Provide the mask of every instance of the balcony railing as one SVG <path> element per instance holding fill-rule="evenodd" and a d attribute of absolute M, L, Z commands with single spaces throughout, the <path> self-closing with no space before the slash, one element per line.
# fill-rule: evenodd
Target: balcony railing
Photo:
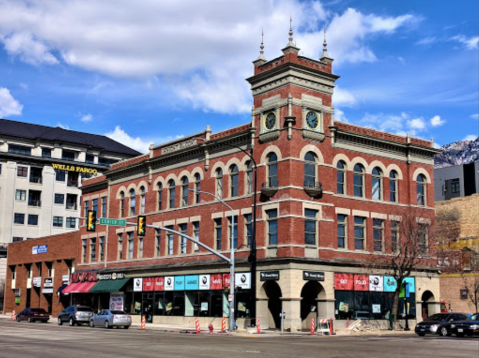
<path fill-rule="evenodd" d="M 323 192 L 322 187 L 322 183 L 318 182 L 309 181 L 305 181 L 304 184 L 304 190 L 310 197 L 314 198 L 321 197 Z"/>
<path fill-rule="evenodd" d="M 278 185 L 277 180 L 270 180 L 267 182 L 262 183 L 261 193 L 266 196 L 270 198 L 273 197 L 278 190 Z"/>
<path fill-rule="evenodd" d="M 67 182 L 67 186 L 72 187 L 78 187 L 78 181 L 76 180 L 68 180 Z"/>
<path fill-rule="evenodd" d="M 28 205 L 30 206 L 41 207 L 41 200 L 35 199 L 29 199 L 28 201 Z"/>
<path fill-rule="evenodd" d="M 41 184 L 42 182 L 42 177 L 40 176 L 30 176 L 29 181 L 32 183 L 36 183 Z"/>
<path fill-rule="evenodd" d="M 75 203 L 66 203 L 66 209 L 71 210 L 77 210 L 77 204 Z"/>

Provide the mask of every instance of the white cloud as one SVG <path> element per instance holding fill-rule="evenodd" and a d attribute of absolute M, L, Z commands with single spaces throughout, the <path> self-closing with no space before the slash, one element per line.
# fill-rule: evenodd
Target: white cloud
<path fill-rule="evenodd" d="M 336 107 L 334 111 L 334 119 L 335 121 L 348 122 L 348 119 L 346 117 L 344 112 L 340 109 Z"/>
<path fill-rule="evenodd" d="M 475 36 L 467 38 L 466 36 L 462 35 L 457 35 L 451 38 L 452 41 L 456 41 L 462 44 L 463 45 L 468 49 L 473 50 L 478 48 L 479 41 L 479 37 Z"/>
<path fill-rule="evenodd" d="M 85 114 L 87 115 L 83 115 L 81 119 L 81 121 L 86 123 L 90 122 L 93 118 L 91 114 Z"/>
<path fill-rule="evenodd" d="M 469 141 L 473 141 L 477 139 L 478 137 L 477 135 L 471 134 L 469 135 L 468 135 L 462 140 Z"/>
<path fill-rule="evenodd" d="M 0 86 L 0 118 L 4 118 L 8 116 L 15 115 L 21 115 L 23 107 L 17 100 L 13 97 L 8 89 Z"/>
<path fill-rule="evenodd" d="M 413 135 L 418 131 L 422 130 L 426 128 L 426 124 L 424 120 L 424 118 L 420 117 L 408 121 L 407 124 L 409 128 L 410 128 Z"/>
<path fill-rule="evenodd" d="M 29 88 L 28 84 L 22 82 L 22 83 L 19 84 L 19 85 L 22 89 L 26 89 L 25 90 Z"/>
<path fill-rule="evenodd" d="M 474 114 L 470 115 L 470 118 L 475 119 L 477 119 L 475 120 L 479 119 L 479 113 Z"/>
<path fill-rule="evenodd" d="M 435 37 L 426 37 L 419 40 L 414 44 L 419 45 L 429 45 L 436 42 L 437 40 L 437 38 Z"/>
<path fill-rule="evenodd" d="M 71 128 L 67 125 L 63 124 L 59 122 L 57 123 L 57 127 L 63 128 L 64 129 L 68 130 Z"/>
<path fill-rule="evenodd" d="M 436 115 L 430 119 L 430 122 L 433 127 L 435 127 L 443 125 L 446 123 L 446 120 L 442 119 L 441 118 L 439 115 Z"/>
<path fill-rule="evenodd" d="M 357 101 L 354 95 L 350 92 L 339 87 L 334 88 L 333 99 L 333 103 L 336 105 L 345 106 L 349 107 L 355 104 L 356 104 Z"/>
<path fill-rule="evenodd" d="M 10 54 L 15 56 L 19 56 L 21 60 L 27 63 L 35 65 L 46 64 L 56 64 L 58 63 L 57 59 L 53 56 L 44 43 L 33 38 L 32 34 L 25 32 L 19 32 L 6 36 L 0 36 L 0 40 L 4 43 L 6 51 Z"/>

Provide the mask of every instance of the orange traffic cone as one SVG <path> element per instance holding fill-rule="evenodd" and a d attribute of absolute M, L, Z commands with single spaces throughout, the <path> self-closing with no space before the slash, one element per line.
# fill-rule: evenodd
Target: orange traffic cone
<path fill-rule="evenodd" d="M 146 323 L 146 319 L 144 315 L 143 314 L 141 321 L 141 330 L 145 330 L 146 328 L 145 329 Z"/>

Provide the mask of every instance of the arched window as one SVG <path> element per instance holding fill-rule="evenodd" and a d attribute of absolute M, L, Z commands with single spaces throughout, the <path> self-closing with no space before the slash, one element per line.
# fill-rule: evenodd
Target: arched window
<path fill-rule="evenodd" d="M 315 154 L 311 152 L 307 152 L 304 158 L 305 163 L 304 164 L 304 186 L 307 187 L 314 187 L 316 182 L 316 156 Z"/>
<path fill-rule="evenodd" d="M 267 181 L 267 186 L 270 187 L 278 187 L 278 173 L 277 160 L 277 156 L 275 153 L 271 153 L 268 158 L 267 169 L 267 176 L 268 174 Z"/>
<path fill-rule="evenodd" d="M 194 189 L 196 193 L 195 194 L 195 203 L 198 204 L 200 203 L 200 195 L 199 191 L 201 190 L 201 186 L 200 183 L 201 177 L 199 173 L 196 173 L 195 176 L 195 189 Z"/>
<path fill-rule="evenodd" d="M 218 168 L 216 171 L 216 195 L 218 198 L 222 198 L 223 196 L 223 172 L 221 168 Z"/>
<path fill-rule="evenodd" d="M 383 174 L 380 168 L 376 167 L 372 169 L 372 199 L 375 200 L 382 200 L 382 180 Z"/>
<path fill-rule="evenodd" d="M 338 161 L 337 166 L 337 194 L 346 194 L 346 165 L 344 161 Z"/>
<path fill-rule="evenodd" d="M 158 193 L 157 198 L 157 207 L 158 211 L 161 211 L 163 206 L 163 187 L 161 182 L 157 184 L 157 189 Z"/>
<path fill-rule="evenodd" d="M 232 165 L 230 168 L 230 197 L 237 197 L 238 195 L 239 184 L 238 167 L 237 165 Z"/>
<path fill-rule="evenodd" d="M 398 175 L 396 171 L 392 170 L 389 175 L 389 179 L 390 197 L 390 202 L 397 202 L 398 200 L 398 186 L 397 178 L 398 180 Z"/>
<path fill-rule="evenodd" d="M 354 167 L 354 178 L 353 182 L 354 192 L 354 196 L 359 197 L 364 197 L 364 167 L 360 164 L 356 164 Z"/>
<path fill-rule="evenodd" d="M 122 191 L 119 196 L 120 196 L 120 211 L 119 215 L 120 217 L 124 217 L 125 215 L 124 211 L 125 209 L 125 193 Z"/>
<path fill-rule="evenodd" d="M 175 206 L 175 184 L 174 180 L 170 180 L 168 184 L 168 189 L 169 199 L 168 197 L 169 203 L 169 208 L 174 208 Z"/>
<path fill-rule="evenodd" d="M 417 185 L 417 204 L 421 206 L 425 206 L 426 204 L 426 179 L 424 175 L 423 174 L 419 174 L 416 179 Z"/>
<path fill-rule="evenodd" d="M 188 186 L 189 182 L 187 177 L 186 176 L 182 178 L 181 182 L 181 186 L 182 194 L 181 192 L 182 197 L 181 206 L 183 206 L 183 207 L 188 205 Z"/>
<path fill-rule="evenodd" d="M 131 189 L 130 192 L 130 196 L 129 194 L 130 200 L 130 205 L 129 216 L 133 216 L 135 215 L 136 203 L 136 194 L 134 189 Z"/>
<path fill-rule="evenodd" d="M 146 192 L 144 186 L 140 187 L 140 192 L 141 206 L 140 211 L 141 209 L 141 214 L 144 214 L 145 212 L 145 194 Z"/>
<path fill-rule="evenodd" d="M 252 161 L 247 161 L 246 164 L 246 188 L 246 194 L 251 194 L 253 190 L 253 168 Z"/>

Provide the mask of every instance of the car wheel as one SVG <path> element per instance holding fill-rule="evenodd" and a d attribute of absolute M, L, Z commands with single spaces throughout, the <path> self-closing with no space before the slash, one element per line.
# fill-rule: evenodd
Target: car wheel
<path fill-rule="evenodd" d="M 19 316 L 16 316 L 15 320 L 17 321 L 15 322 L 20 322 L 20 320 Z"/>
<path fill-rule="evenodd" d="M 69 323 L 70 326 L 74 326 L 75 324 L 74 320 L 72 319 L 74 318 L 70 318 Z"/>
<path fill-rule="evenodd" d="M 425 333 L 417 333 L 417 335 L 423 337 L 421 336 L 425 336 Z"/>
<path fill-rule="evenodd" d="M 33 323 L 34 322 L 31 317 L 28 317 L 27 322 L 29 323 Z"/>
<path fill-rule="evenodd" d="M 124 329 L 129 329 L 129 326 L 123 326 Z"/>
<path fill-rule="evenodd" d="M 451 334 L 446 327 L 441 327 L 439 333 L 439 335 L 444 337 L 445 336 L 450 336 Z"/>
<path fill-rule="evenodd" d="M 94 327 L 94 323 L 93 320 L 90 320 L 90 327 L 94 328 L 92 327 Z"/>
<path fill-rule="evenodd" d="M 109 322 L 107 321 L 105 321 L 104 326 L 104 327 L 108 329 L 109 328 L 110 328 Z"/>
<path fill-rule="evenodd" d="M 63 322 L 62 321 L 61 317 L 58 317 L 57 321 L 58 323 L 58 325 L 62 325 Z"/>

